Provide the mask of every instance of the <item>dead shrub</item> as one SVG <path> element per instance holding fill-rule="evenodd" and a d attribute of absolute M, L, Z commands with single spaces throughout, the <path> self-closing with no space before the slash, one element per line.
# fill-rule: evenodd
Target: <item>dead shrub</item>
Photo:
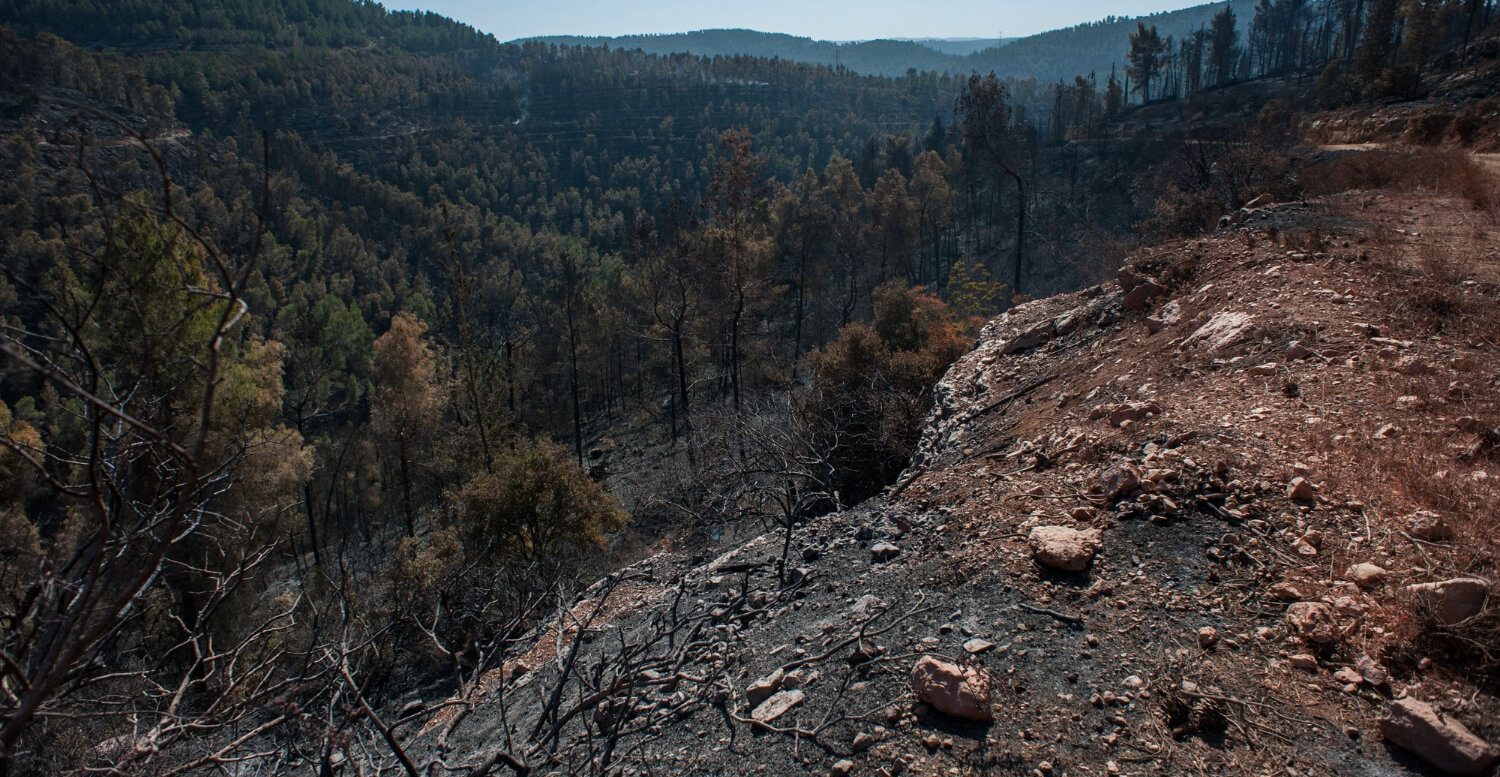
<path fill-rule="evenodd" d="M 1435 145 L 1441 142 L 1454 120 L 1454 115 L 1442 109 L 1432 109 L 1412 117 L 1408 122 L 1406 134 L 1409 141 L 1425 145 Z"/>

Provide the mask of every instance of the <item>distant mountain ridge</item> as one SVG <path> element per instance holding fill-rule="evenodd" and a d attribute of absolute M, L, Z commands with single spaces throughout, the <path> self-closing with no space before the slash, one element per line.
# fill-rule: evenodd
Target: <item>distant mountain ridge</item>
<path fill-rule="evenodd" d="M 718 29 L 679 33 L 608 37 L 550 36 L 526 39 L 565 46 L 607 46 L 611 48 L 637 49 L 653 55 L 692 54 L 703 56 L 755 56 L 846 68 L 867 75 L 901 76 L 911 70 L 949 74 L 992 71 L 1001 76 L 1050 82 L 1095 73 L 1102 78 L 1112 66 L 1123 67 L 1130 33 L 1139 21 L 1156 26 L 1163 36 L 1179 38 L 1203 27 L 1227 3 L 1219 2 L 1139 17 L 1114 17 L 1020 38 L 990 38 L 954 39 L 918 38 L 839 42 L 743 29 Z M 1228 0 L 1244 30 L 1253 16 L 1256 0 Z"/>

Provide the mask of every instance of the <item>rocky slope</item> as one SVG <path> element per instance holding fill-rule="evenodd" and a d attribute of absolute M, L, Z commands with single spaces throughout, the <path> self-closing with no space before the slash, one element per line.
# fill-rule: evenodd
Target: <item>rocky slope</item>
<path fill-rule="evenodd" d="M 681 774 L 1490 774 L 1500 741 L 1500 596 L 1492 595 L 1500 540 L 1500 241 L 1495 215 L 1437 195 L 1359 192 L 1267 208 L 1212 238 L 1162 245 L 1135 255 L 1115 283 L 1023 305 L 994 321 L 946 377 L 915 464 L 886 496 L 798 529 L 799 567 L 778 580 L 779 536 L 761 537 L 716 560 L 664 553 L 601 582 L 553 627 L 464 698 L 436 713 L 412 749 L 443 752 L 452 767 L 495 772 Z"/>

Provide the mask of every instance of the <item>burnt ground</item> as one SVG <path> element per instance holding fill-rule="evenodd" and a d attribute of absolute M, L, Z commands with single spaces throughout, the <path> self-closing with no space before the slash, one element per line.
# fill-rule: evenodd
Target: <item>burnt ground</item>
<path fill-rule="evenodd" d="M 502 750 L 540 773 L 714 774 L 1119 774 L 1421 775 L 1421 765 L 1382 741 L 1375 724 L 1393 697 L 1412 695 L 1437 704 L 1489 741 L 1500 741 L 1496 670 L 1482 631 L 1431 629 L 1402 593 L 1403 585 L 1466 574 L 1496 580 L 1500 455 L 1483 432 L 1500 424 L 1500 232 L 1494 214 L 1436 194 L 1359 192 L 1274 208 L 1240 228 L 1135 254 L 1123 279 L 1152 279 L 1160 291 L 1129 299 L 1117 283 L 1022 305 L 987 326 L 976 349 L 948 372 L 914 466 L 886 496 L 800 526 L 793 540 L 797 569 L 778 579 L 779 535 L 762 536 L 704 565 L 668 549 L 601 582 L 476 692 L 432 720 L 410 750 L 442 750 L 450 767 L 469 770 Z M 914 699 L 907 674 L 923 654 L 981 666 L 992 676 L 992 723 L 960 722 Z M 1100 529 L 1103 543 L 1086 572 L 1051 573 L 1034 562 L 1025 535 L 1038 524 Z M 774 721 L 754 723 L 746 687 L 780 668 L 802 699 Z M 1291 601 L 1324 602 L 1336 616 L 1334 639 L 1309 644 L 1283 622 Z M 1416 510 L 1432 511 L 1457 530 L 1450 540 L 1419 540 L 1407 529 Z M 1130 465 L 1146 482 L 1111 499 L 1102 491 L 1108 471 Z M 1390 675 L 1389 686 L 1350 681 L 1349 669 L 1366 656 Z M 1362 561 L 1383 566 L 1386 580 L 1362 588 L 1346 579 L 1348 566 Z M 1289 499 L 1288 481 L 1301 475 L 1317 488 L 1315 500 Z M 875 559 L 882 541 L 900 548 L 894 558 Z"/>

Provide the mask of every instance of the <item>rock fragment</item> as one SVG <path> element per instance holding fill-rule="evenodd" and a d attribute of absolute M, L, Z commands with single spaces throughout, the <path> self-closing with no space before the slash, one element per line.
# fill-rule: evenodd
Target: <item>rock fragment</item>
<path fill-rule="evenodd" d="M 1351 565 L 1345 573 L 1345 578 L 1355 583 L 1362 588 L 1372 588 L 1380 585 L 1385 579 L 1387 575 L 1387 570 L 1380 566 L 1373 563 L 1365 562 Z"/>
<path fill-rule="evenodd" d="M 1288 607 L 1284 619 L 1287 626 L 1292 633 L 1311 643 L 1326 644 L 1335 641 L 1339 634 L 1337 619 L 1331 607 L 1320 602 L 1296 602 Z"/>
<path fill-rule="evenodd" d="M 974 667 L 964 667 L 930 656 L 923 656 L 912 668 L 910 679 L 913 690 L 917 698 L 942 713 L 967 720 L 988 721 L 994 719 L 990 705 L 990 678 L 985 670 Z"/>
<path fill-rule="evenodd" d="M 1287 487 L 1287 495 L 1289 499 L 1301 502 L 1310 502 L 1316 500 L 1318 488 L 1305 478 L 1300 476 L 1292 478 Z"/>
<path fill-rule="evenodd" d="M 1034 560 L 1047 568 L 1069 572 L 1079 572 L 1088 568 L 1101 544 L 1101 535 L 1098 529 L 1078 529 L 1060 526 L 1038 526 L 1029 531 L 1028 539 Z"/>
<path fill-rule="evenodd" d="M 1380 733 L 1389 741 L 1411 752 L 1438 769 L 1453 775 L 1488 775 L 1491 769 L 1500 759 L 1500 749 L 1475 735 L 1459 722 L 1447 716 L 1430 704 L 1411 698 L 1394 701 L 1379 723 Z"/>
<path fill-rule="evenodd" d="M 897 546 L 889 542 L 880 542 L 871 547 L 871 558 L 877 562 L 883 562 L 891 560 L 900 555 L 901 549 Z"/>
<path fill-rule="evenodd" d="M 1113 502 L 1126 495 L 1140 484 L 1140 471 L 1133 464 L 1123 463 L 1110 468 L 1104 475 L 1102 481 L 1103 492 L 1106 500 Z"/>
<path fill-rule="evenodd" d="M 759 723 L 770 723 L 780 718 L 805 699 L 805 693 L 800 690 L 787 690 L 776 693 L 757 706 L 751 713 L 751 719 Z"/>
<path fill-rule="evenodd" d="M 1441 625 L 1454 625 L 1471 617 L 1482 611 L 1489 592 L 1489 582 L 1483 579 L 1471 577 L 1408 585 L 1405 589 L 1423 612 Z"/>
<path fill-rule="evenodd" d="M 1431 511 L 1421 510 L 1406 516 L 1403 520 L 1407 533 L 1418 539 L 1431 542 L 1439 542 L 1453 539 L 1454 533 L 1452 528 L 1441 515 Z"/>
<path fill-rule="evenodd" d="M 746 689 L 746 695 L 748 703 L 754 709 L 775 693 L 780 690 L 784 682 L 785 676 L 784 670 L 779 667 L 771 673 L 751 684 Z"/>

